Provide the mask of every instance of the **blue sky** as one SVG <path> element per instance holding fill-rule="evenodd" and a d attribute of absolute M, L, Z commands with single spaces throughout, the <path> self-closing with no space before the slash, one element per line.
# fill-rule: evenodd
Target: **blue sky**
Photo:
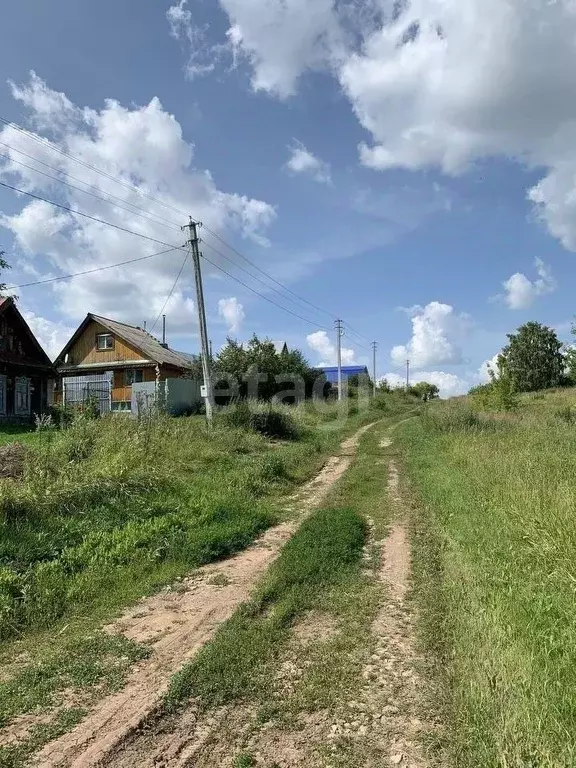
<path fill-rule="evenodd" d="M 256 295 L 208 264 L 204 264 L 210 335 L 217 348 L 229 333 L 242 339 L 256 332 L 301 347 L 312 362 L 334 363 L 333 317 L 339 316 L 354 329 L 344 339 L 346 362 L 369 360 L 368 339 L 379 342 L 378 375 L 401 374 L 403 358 L 410 356 L 416 377 L 434 378 L 446 394 L 462 391 L 485 376 L 480 367 L 503 346 L 505 334 L 531 318 L 556 326 L 566 340 L 574 307 L 572 286 L 576 275 L 576 151 L 573 146 L 576 111 L 574 72 L 576 15 L 567 0 L 553 4 L 515 0 L 415 0 L 400 9 L 388 0 L 335 5 L 328 0 L 240 0 L 160 2 L 64 0 L 49 6 L 40 0 L 6 2 L 0 29 L 0 116 L 67 150 L 74 157 L 123 181 L 123 186 L 7 126 L 0 133 L 0 180 L 171 244 L 183 242 L 177 228 L 190 213 L 277 280 L 324 313 L 281 289 L 204 229 L 204 255 L 275 302 L 307 319 L 302 321 Z M 0 189 L 0 244 L 13 268 L 5 280 L 14 285 L 100 266 L 156 252 L 162 247 Z M 183 256 L 176 252 L 131 266 L 19 290 L 20 304 L 41 340 L 53 354 L 88 310 L 150 327 L 174 283 Z M 188 264 L 166 308 L 171 345 L 194 352 L 198 347 L 191 271 Z M 48 173 L 130 206 L 130 212 L 37 175 L 19 162 Z M 128 187 L 132 182 L 168 208 Z M 134 204 L 155 221 L 134 216 Z M 247 268 L 268 286 L 238 269 Z"/>

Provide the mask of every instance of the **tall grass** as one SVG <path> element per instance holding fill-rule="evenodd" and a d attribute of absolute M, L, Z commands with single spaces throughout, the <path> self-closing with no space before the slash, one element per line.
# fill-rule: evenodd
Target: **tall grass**
<path fill-rule="evenodd" d="M 439 666 L 444 669 L 454 765 L 464 768 L 510 768 L 571 766 L 576 764 L 576 615 L 574 604 L 576 577 L 576 430 L 565 409 L 576 404 L 575 391 L 522 400 L 519 413 L 500 419 L 490 414 L 478 414 L 473 424 L 467 403 L 440 405 L 433 417 L 401 427 L 408 472 L 428 516 L 416 539 L 416 593 L 421 598 L 423 640 L 429 651 L 438 654 Z"/>
<path fill-rule="evenodd" d="M 0 480 L 0 640 L 50 626 L 62 618 L 80 613 L 89 615 L 101 601 L 125 602 L 196 566 L 230 554 L 247 546 L 259 533 L 277 519 L 277 500 L 295 483 L 305 479 L 321 462 L 323 453 L 334 448 L 341 433 L 358 425 L 369 413 L 339 422 L 335 431 L 323 432 L 316 428 L 327 416 L 305 406 L 297 408 L 250 408 L 250 414 L 263 414 L 267 426 L 258 433 L 252 422 L 238 426 L 221 418 L 210 431 L 201 417 L 175 419 L 159 416 L 139 422 L 111 416 L 97 420 L 79 417 L 68 430 L 40 432 L 29 445 L 27 465 L 22 480 Z M 272 433 L 293 439 L 273 447 L 267 437 Z"/>

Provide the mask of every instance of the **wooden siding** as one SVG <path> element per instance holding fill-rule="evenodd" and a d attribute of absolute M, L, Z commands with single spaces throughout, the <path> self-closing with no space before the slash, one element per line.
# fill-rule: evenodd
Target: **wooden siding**
<path fill-rule="evenodd" d="M 137 361 L 143 359 L 142 353 L 135 349 L 119 338 L 114 337 L 114 348 L 109 350 L 98 350 L 96 344 L 96 338 L 98 334 L 105 334 L 109 333 L 105 328 L 95 321 L 91 321 L 69 351 L 69 364 L 76 366 L 87 364 Z"/>
<path fill-rule="evenodd" d="M 112 388 L 112 402 L 120 402 L 131 401 L 132 395 L 132 386 L 125 386 L 125 369 L 115 370 L 114 373 Z M 143 367 L 143 381 L 148 382 L 152 382 L 156 380 L 156 367 Z M 163 378 L 162 373 L 160 378 Z"/>

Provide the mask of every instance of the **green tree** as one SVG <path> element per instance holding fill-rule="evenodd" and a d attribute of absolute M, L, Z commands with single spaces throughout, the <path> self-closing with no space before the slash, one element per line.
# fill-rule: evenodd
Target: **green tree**
<path fill-rule="evenodd" d="M 564 382 L 565 357 L 562 351 L 562 345 L 553 329 L 533 321 L 520 326 L 515 334 L 508 334 L 509 343 L 502 351 L 498 359 L 498 365 L 501 376 L 508 377 L 513 388 L 517 392 L 529 392 L 559 386 Z"/>
<path fill-rule="evenodd" d="M 567 383 L 574 385 L 576 384 L 576 341 L 575 343 L 564 345 L 565 364 L 566 368 L 565 369 L 567 377 Z M 571 332 L 572 336 L 576 338 L 576 319 L 572 321 Z"/>
<path fill-rule="evenodd" d="M 425 400 L 436 399 L 439 395 L 439 388 L 434 384 L 423 381 L 415 384 L 410 387 L 410 394 Z"/>
<path fill-rule="evenodd" d="M 0 251 L 0 269 L 2 270 L 11 269 L 10 264 L 4 259 L 5 253 L 4 251 Z M 0 285 L 0 294 L 4 294 L 7 287 L 5 283 L 1 282 Z"/>
<path fill-rule="evenodd" d="M 316 374 L 298 349 L 278 354 L 272 341 L 268 339 L 261 340 L 255 334 L 246 346 L 228 337 L 227 343 L 217 356 L 214 365 L 217 388 L 221 389 L 227 386 L 225 375 L 234 377 L 239 385 L 238 394 L 243 397 L 257 395 L 260 399 L 269 400 L 281 393 L 291 389 L 292 377 L 300 377 L 304 386 L 302 394 L 309 396 Z"/>

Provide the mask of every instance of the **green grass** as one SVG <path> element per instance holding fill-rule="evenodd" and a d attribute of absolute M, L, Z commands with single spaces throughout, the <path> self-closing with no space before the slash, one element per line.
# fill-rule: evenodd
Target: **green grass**
<path fill-rule="evenodd" d="M 415 595 L 420 607 L 420 637 L 430 656 L 434 690 L 443 696 L 453 763 L 464 768 L 547 768 L 576 765 L 576 614 L 574 610 L 574 586 L 576 582 L 576 484 L 576 431 L 565 410 L 576 405 L 576 393 L 572 390 L 522 398 L 519 410 L 513 414 L 477 414 L 473 419 L 466 403 L 435 404 L 423 420 L 409 422 L 401 428 L 406 467 L 420 504 L 413 521 L 416 587 Z"/>
<path fill-rule="evenodd" d="M 166 700 L 169 710 L 191 696 L 195 696 L 206 706 L 224 704 L 255 693 L 263 694 L 270 682 L 268 671 L 289 635 L 289 630 L 294 620 L 318 602 L 322 593 L 346 582 L 352 573 L 358 572 L 366 532 L 365 523 L 356 513 L 348 509 L 322 509 L 312 514 L 284 548 L 251 602 L 243 606 L 219 631 L 214 640 L 173 678 Z"/>

